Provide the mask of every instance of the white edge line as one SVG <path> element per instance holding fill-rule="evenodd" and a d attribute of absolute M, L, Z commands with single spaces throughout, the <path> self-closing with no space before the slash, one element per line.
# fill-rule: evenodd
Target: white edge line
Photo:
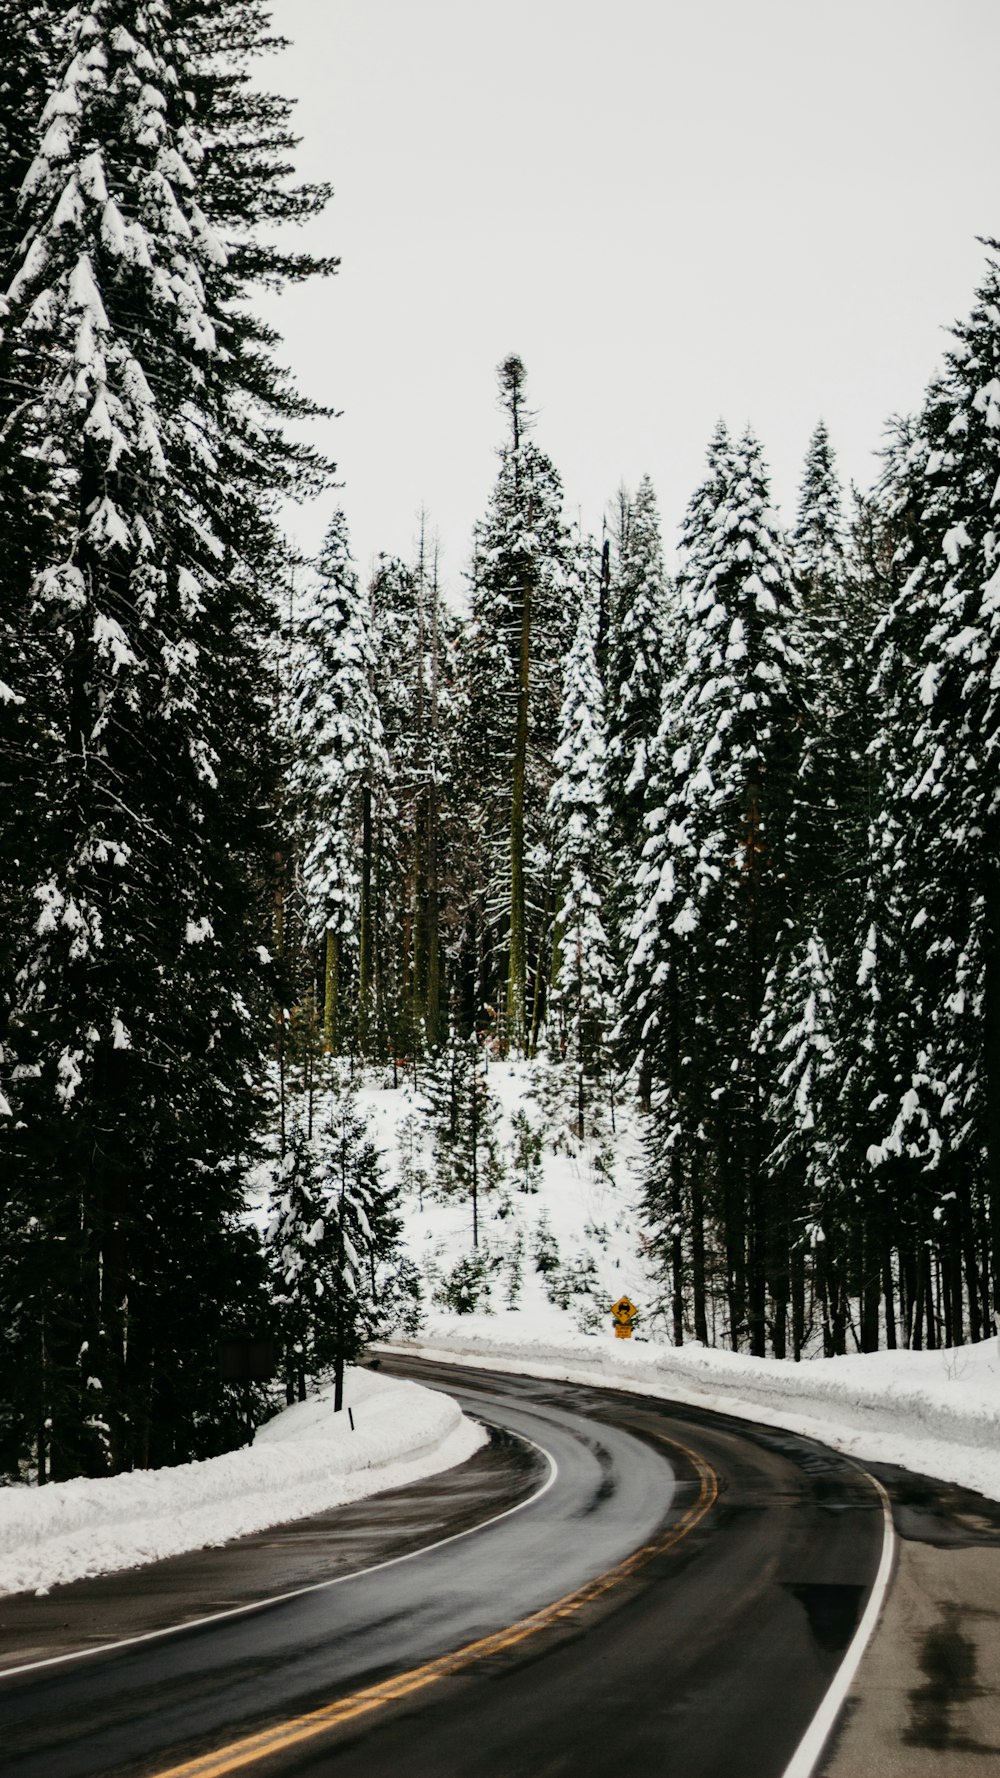
<path fill-rule="evenodd" d="M 819 1708 L 781 1778 L 811 1778 L 847 1696 L 869 1641 L 878 1621 L 891 1579 L 895 1550 L 895 1534 L 891 1504 L 887 1492 L 877 1478 L 862 1470 L 879 1495 L 883 1513 L 883 1542 L 881 1559 L 865 1611 L 843 1660 Z"/>
<path fill-rule="evenodd" d="M 352 1572 L 234 1607 L 116 1641 L 104 1643 L 0 1670 L 0 1681 L 55 1666 L 142 1644 L 262 1610 L 268 1607 L 340 1585 L 420 1557 L 449 1544 L 473 1535 L 533 1505 L 545 1495 L 555 1483 L 559 1472 L 556 1458 L 536 1441 L 478 1415 L 470 1416 L 489 1426 L 495 1426 L 539 1452 L 549 1464 L 549 1476 L 537 1491 L 512 1507 L 460 1532 L 448 1535 L 420 1548 Z"/>

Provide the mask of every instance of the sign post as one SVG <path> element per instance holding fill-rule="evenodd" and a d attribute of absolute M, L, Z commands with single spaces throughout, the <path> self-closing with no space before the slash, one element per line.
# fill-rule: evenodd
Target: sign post
<path fill-rule="evenodd" d="M 632 1338 L 633 1326 L 638 1317 L 638 1308 L 630 1300 L 627 1295 L 623 1295 L 611 1308 L 614 1327 L 615 1337 L 621 1339 Z"/>

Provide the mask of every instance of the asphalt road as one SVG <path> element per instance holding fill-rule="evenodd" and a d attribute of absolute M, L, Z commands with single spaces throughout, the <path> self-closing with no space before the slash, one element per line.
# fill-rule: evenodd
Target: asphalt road
<path fill-rule="evenodd" d="M 216 1778 L 245 1771 L 267 1778 L 509 1778 L 649 1772 L 660 1778 L 780 1778 L 852 1638 L 880 1559 L 883 1530 L 882 1506 L 869 1480 L 846 1459 L 797 1436 L 603 1390 L 394 1360 L 391 1368 L 450 1389 L 468 1410 L 531 1444 L 520 1464 L 496 1444 L 506 1479 L 480 1491 L 476 1510 L 449 1514 L 447 1485 L 417 1530 L 403 1490 L 397 1508 L 408 1529 L 393 1540 L 391 1508 L 368 1503 L 381 1531 L 355 1532 L 354 1557 L 364 1544 L 363 1573 L 326 1572 L 321 1585 L 249 1611 L 236 1593 L 240 1616 L 0 1678 L 0 1759 L 9 1778 L 111 1778 L 124 1773 Z M 102 1629 L 88 1629 L 91 1645 L 114 1623 L 116 1588 L 123 1601 L 120 1634 L 147 1633 L 160 1619 L 138 1608 L 136 1575 L 106 1579 Z M 255 1577 L 262 1592 L 286 1591 L 280 1536 L 270 1537 Z M 195 1581 L 200 1558 L 191 1557 L 189 1596 L 178 1581 L 172 1607 L 199 1616 L 208 1603 Z M 40 1646 L 26 1622 L 8 1628 L 9 1662 Z M 70 1644 L 79 1587 L 52 1596 Z M 503 1515 L 469 1531 L 470 1516 Z M 227 1551 L 236 1574 L 243 1545 Z"/>

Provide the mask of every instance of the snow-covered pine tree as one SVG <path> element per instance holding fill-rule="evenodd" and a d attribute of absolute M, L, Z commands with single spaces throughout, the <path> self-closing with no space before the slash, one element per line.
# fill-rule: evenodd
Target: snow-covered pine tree
<path fill-rule="evenodd" d="M 789 556 L 771 507 L 760 447 L 749 432 L 735 451 L 721 431 L 710 448 L 710 474 L 689 509 L 680 582 L 686 606 L 686 648 L 657 750 L 662 772 L 646 819 L 650 837 L 643 868 L 647 902 L 634 927 L 636 947 L 631 966 L 633 1006 L 643 1014 L 642 1040 L 659 1048 L 656 1072 L 666 1083 L 670 1117 L 680 1116 L 692 1144 L 707 1139 L 727 1260 L 730 1335 L 735 1344 L 748 1333 L 752 1352 L 765 1351 L 767 1279 L 775 1264 L 767 1198 L 766 1081 L 751 1041 L 763 1004 L 765 983 L 787 915 L 790 886 L 788 849 L 802 724 L 801 660 L 794 647 L 795 595 Z M 668 1196 L 678 1199 L 677 1179 L 672 1173 Z M 648 1192 L 648 1212 L 656 1214 L 655 1196 Z M 683 1153 L 683 1144 L 675 1141 L 668 1152 Z"/>
<path fill-rule="evenodd" d="M 1000 781 L 1000 709 L 995 682 L 1000 640 L 995 492 L 1000 472 L 1000 243 L 987 242 L 987 268 L 969 319 L 956 326 L 943 373 L 930 389 L 907 463 L 920 479 L 919 531 L 909 538 L 912 570 L 879 633 L 880 674 L 887 715 L 886 802 L 877 834 L 885 892 L 906 915 L 900 951 L 881 954 L 911 1015 L 892 1036 L 894 1084 L 883 1107 L 883 1138 L 871 1150 L 877 1166 L 902 1162 L 916 1173 L 923 1269 L 914 1286 L 910 1326 L 924 1318 L 929 1344 L 988 1334 L 1000 1289 Z"/>
<path fill-rule="evenodd" d="M 648 753 L 650 775 L 644 813 L 644 842 L 634 878 L 634 911 L 624 947 L 626 966 L 618 1034 L 627 1064 L 636 1063 L 640 1104 L 653 1115 L 644 1137 L 647 1155 L 643 1184 L 644 1216 L 651 1244 L 670 1280 L 673 1341 L 684 1342 L 686 1296 L 696 1338 L 708 1341 L 707 1297 L 711 1234 L 708 1195 L 713 1163 L 707 1131 L 708 1083 L 699 1048 L 698 979 L 695 959 L 684 941 L 686 918 L 680 911 L 695 859 L 685 798 L 691 755 L 684 667 L 689 634 L 693 627 L 695 591 L 708 568 L 707 548 L 733 476 L 733 446 L 722 421 L 708 444 L 706 477 L 690 499 L 683 526 L 670 668 L 664 682 L 659 724 Z"/>
<path fill-rule="evenodd" d="M 353 1096 L 343 1083 L 333 1082 L 311 1138 L 300 1121 L 294 1129 L 277 1179 L 267 1240 L 273 1292 L 283 1350 L 287 1397 L 305 1399 L 306 1380 L 330 1369 L 334 1376 L 336 1412 L 343 1406 L 344 1367 L 358 1356 L 367 1340 L 389 1331 L 400 1308 L 397 1276 L 406 1264 L 398 1243 L 402 1225 L 396 1207 L 397 1192 L 383 1178 L 379 1154 Z"/>
<path fill-rule="evenodd" d="M 654 1074 L 661 1083 L 672 1070 L 666 1060 L 667 1027 L 677 1028 L 677 1017 L 668 1014 L 668 983 L 677 964 L 674 927 L 682 891 L 681 860 L 691 858 L 684 799 L 690 757 L 688 713 L 681 708 L 690 689 L 683 678 L 688 635 L 694 624 L 694 597 L 708 565 L 704 559 L 716 515 L 721 509 L 732 474 L 733 449 L 726 427 L 720 422 L 708 448 L 708 473 L 689 503 L 681 536 L 681 558 L 671 670 L 663 685 L 657 727 L 648 751 L 648 772 L 640 852 L 634 883 L 635 909 L 623 945 L 626 964 L 619 1035 L 628 1064 L 637 1064 L 641 1099 L 648 1108 Z"/>
<path fill-rule="evenodd" d="M 391 834 L 385 832 L 381 862 L 387 940 L 385 966 L 395 1055 L 412 1055 L 439 1043 L 448 990 L 443 974 L 447 926 L 454 913 L 449 904 L 448 865 L 453 737 L 451 733 L 454 623 L 441 598 L 436 546 L 429 541 L 422 518 L 418 555 L 412 570 L 393 558 L 381 557 L 372 588 L 376 621 L 379 700 L 385 713 L 391 795 L 395 814 Z"/>
<path fill-rule="evenodd" d="M 596 614 L 591 604 L 584 602 L 566 665 L 559 737 L 554 763 L 557 775 L 548 799 L 553 836 L 556 913 L 553 948 L 553 979 L 548 1018 L 549 1054 L 558 1053 L 573 1073 L 576 1126 L 580 1141 L 589 1133 L 591 1097 L 608 1070 L 608 1039 L 614 1023 L 614 968 L 604 917 L 610 871 L 608 852 L 609 825 L 605 777 L 604 698 L 596 657 Z"/>
<path fill-rule="evenodd" d="M 449 699 L 448 649 L 450 625 L 441 599 L 437 547 L 427 537 L 426 516 L 421 514 L 419 546 L 414 572 L 416 633 L 409 673 L 410 700 L 409 741 L 396 795 L 406 809 L 407 857 L 404 891 L 410 916 L 406 991 L 415 1048 L 437 1045 L 441 1034 L 442 1008 L 446 1004 L 447 986 L 442 981 L 442 919 L 446 912 L 444 890 L 447 866 L 444 854 L 450 766 L 446 734 Z"/>
<path fill-rule="evenodd" d="M 801 595 L 804 610 L 829 608 L 837 600 L 845 569 L 846 540 L 840 487 L 826 423 L 819 421 L 807 449 L 800 494 L 797 522 L 792 535 L 795 572 L 802 590 Z"/>
<path fill-rule="evenodd" d="M 911 886 L 901 872 L 892 809 L 899 807 L 899 790 L 911 767 L 894 715 L 910 698 L 926 619 L 901 595 L 928 542 L 923 517 L 925 449 L 917 420 L 896 417 L 888 427 L 881 474 L 870 494 L 856 498 L 849 553 L 849 607 L 867 616 L 868 643 L 863 654 L 854 739 L 868 736 L 863 797 L 869 824 L 862 900 L 835 892 L 827 905 L 845 921 L 855 914 L 850 947 L 836 936 L 836 1009 L 849 1064 L 840 1102 L 840 1130 L 846 1175 L 858 1183 L 849 1245 L 858 1305 L 858 1338 L 865 1351 L 881 1342 L 921 1345 L 926 1334 L 934 1340 L 934 1284 L 931 1260 L 941 1226 L 934 1218 L 934 1193 L 915 1154 L 883 1150 L 886 1110 L 903 1092 L 900 1058 L 918 1053 L 916 1010 L 904 958 L 913 946 Z"/>
<path fill-rule="evenodd" d="M 849 538 L 829 435 L 822 421 L 817 427 L 807 454 L 792 549 L 799 597 L 798 644 L 808 666 L 809 706 L 805 716 L 796 842 L 801 866 L 800 900 L 804 896 L 836 960 L 856 941 L 865 879 L 873 789 L 869 747 L 874 731 L 874 706 L 868 691 L 872 668 L 866 654 L 871 635 L 873 590 L 858 560 L 863 531 Z"/>
<path fill-rule="evenodd" d="M 28 890 L 22 873 L 24 866 L 23 830 L 28 811 L 37 806 L 42 790 L 35 776 L 38 736 L 30 714 L 31 655 L 25 618 L 34 566 L 43 551 L 49 520 L 44 474 L 23 449 L 22 388 L 14 373 L 10 335 L 0 333 L 0 448 L 18 473 L 0 478 L 0 662 L 0 801 L 12 818 L 0 822 L 0 1008 L 11 978 L 10 956 L 16 930 L 24 928 Z M 63 17 L 51 0 L 0 0 L 0 241 L 0 266 L 10 267 L 20 238 L 18 202 L 21 185 L 37 147 L 37 125 L 58 58 Z"/>
<path fill-rule="evenodd" d="M 771 1197 L 770 1222 L 778 1236 L 770 1279 L 772 1342 L 775 1356 L 801 1358 L 809 1332 L 807 1286 L 814 1286 L 822 1320 L 824 1351 L 829 1357 L 846 1351 L 849 1284 L 853 1282 L 850 1250 L 854 1221 L 853 1190 L 846 1171 L 839 1113 L 847 1062 L 839 1026 L 831 962 L 820 934 L 808 930 L 795 939 L 790 936 L 769 973 L 760 1022 L 754 1040 L 771 1082 L 767 1113 L 776 1137 L 767 1158 Z"/>
<path fill-rule="evenodd" d="M 269 851 L 270 712 L 261 650 L 274 616 L 262 590 L 282 573 L 272 496 L 321 479 L 324 466 L 284 434 L 284 420 L 308 411 L 273 360 L 271 335 L 243 307 L 254 280 L 294 277 L 319 267 L 267 245 L 257 225 L 311 214 L 325 193 L 287 187 L 288 106 L 250 88 L 248 65 L 269 38 L 256 0 L 180 10 L 173 0 L 88 0 L 69 14 L 65 64 L 47 102 L 20 200 L 18 252 L 3 300 L 4 346 L 23 394 L 17 458 L 0 461 L 5 508 L 34 464 L 41 467 L 48 526 L 35 558 L 27 612 L 32 721 L 44 794 L 24 835 L 34 914 L 17 956 L 9 1039 L 15 1060 L 16 1118 L 4 1144 L 6 1251 L 44 1253 L 49 1278 L 4 1267 L 4 1307 L 17 1305 L 24 1341 L 10 1359 L 23 1389 L 17 1437 L 43 1478 L 205 1454 L 220 1435 L 214 1344 L 225 1322 L 253 1317 L 263 1283 L 253 1240 L 242 1224 L 241 1177 L 259 1113 L 254 1085 L 267 1032 L 268 977 L 260 952 L 259 888 Z"/>
<path fill-rule="evenodd" d="M 618 524 L 622 545 L 615 573 L 606 686 L 608 798 L 619 870 L 628 877 L 635 867 L 644 839 L 644 817 L 650 770 L 650 749 L 661 720 L 668 652 L 666 609 L 667 591 L 656 497 L 649 477 L 644 475 L 628 508 L 628 520 Z"/>
<path fill-rule="evenodd" d="M 837 806 L 839 768 L 845 767 L 831 731 L 841 743 L 846 710 L 845 681 L 854 655 L 868 638 L 848 635 L 847 586 L 848 582 L 847 543 L 840 486 L 828 432 L 822 420 L 817 426 L 807 450 L 801 486 L 797 522 L 791 538 L 795 576 L 799 594 L 800 646 L 812 665 L 817 707 L 811 712 L 809 750 L 822 747 L 825 759 L 814 767 L 821 801 L 827 791 L 832 792 L 825 818 L 828 823 Z M 863 737 L 856 740 L 863 753 Z"/>
<path fill-rule="evenodd" d="M 472 1247 L 478 1249 L 481 1223 L 481 1195 L 498 1187 L 504 1172 L 498 1137 L 499 1104 L 490 1080 L 486 1054 L 480 1037 L 474 1032 L 464 1036 L 452 1024 L 446 1042 L 428 1060 L 424 1072 L 423 1090 L 433 1136 L 438 1183 L 443 1191 L 467 1198 L 470 1206 Z"/>
<path fill-rule="evenodd" d="M 20 188 L 37 151 L 37 128 L 50 88 L 59 73 L 66 44 L 67 11 L 52 0 L 0 0 L 0 41 L 3 45 L 3 62 L 0 71 L 0 257 L 7 268 L 19 245 L 18 214 Z"/>
<path fill-rule="evenodd" d="M 477 899 L 482 992 L 501 1018 L 506 1039 L 516 1050 L 528 1050 L 538 1026 L 547 975 L 545 959 L 551 926 L 550 841 L 546 818 L 562 691 L 562 669 L 575 626 L 574 567 L 562 513 L 562 488 L 553 464 L 530 439 L 523 363 L 513 355 L 499 367 L 501 397 L 510 427 L 490 508 L 476 535 L 470 626 L 464 651 L 466 728 L 462 743 L 466 795 L 472 814 L 476 847 L 484 866 Z"/>
<path fill-rule="evenodd" d="M 370 604 L 351 561 L 345 517 L 338 509 L 330 522 L 316 566 L 316 576 L 298 613 L 292 662 L 291 735 L 294 752 L 291 779 L 310 932 L 322 955 L 323 1004 L 322 1029 L 324 1050 L 338 1055 L 354 1048 L 358 1038 L 354 1018 L 361 996 L 362 950 L 370 951 L 371 941 L 362 924 L 371 922 L 371 894 L 362 897 L 362 882 L 371 872 L 370 844 L 374 801 L 384 800 L 388 768 L 375 685 L 374 641 Z"/>

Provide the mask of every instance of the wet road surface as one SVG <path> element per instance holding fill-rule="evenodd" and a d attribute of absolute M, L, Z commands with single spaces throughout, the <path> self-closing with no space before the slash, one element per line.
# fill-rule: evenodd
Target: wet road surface
<path fill-rule="evenodd" d="M 863 1663 L 841 1721 L 816 1775 L 823 1778 L 1000 1778 L 1000 1504 L 958 1487 L 886 1466 L 870 1466 L 892 1495 L 898 1543 L 897 1571 L 881 1623 Z"/>
<path fill-rule="evenodd" d="M 64 1653 L 149 1634 L 362 1569 L 380 1561 L 408 1554 L 445 1536 L 457 1534 L 535 1494 L 548 1478 L 548 1464 L 540 1452 L 496 1428 L 489 1443 L 466 1464 L 412 1484 L 216 1546 L 58 1588 L 40 1598 L 28 1593 L 0 1597 L 0 1671 Z"/>
<path fill-rule="evenodd" d="M 208 1778 L 244 1771 L 281 1778 L 504 1778 L 589 1777 L 619 1767 L 664 1778 L 779 1778 L 852 1638 L 882 1553 L 882 1510 L 871 1483 L 848 1460 L 794 1435 L 610 1391 L 394 1359 L 385 1366 L 450 1390 L 468 1411 L 530 1443 L 528 1459 L 509 1458 L 507 1479 L 471 1506 L 462 1471 L 451 1472 L 459 1515 L 518 1508 L 478 1529 L 400 1560 L 399 1526 L 410 1547 L 453 1529 L 448 1507 L 428 1483 L 421 1529 L 402 1490 L 395 1508 L 358 1502 L 341 1560 L 368 1568 L 364 1574 L 329 1573 L 321 1588 L 175 1635 L 0 1679 L 0 1746 L 10 1778 L 95 1778 L 168 1772 Z M 123 1599 L 119 1635 L 147 1623 L 158 1576 L 151 1569 L 85 1586 L 104 1588 L 99 1641 Z M 314 1582 L 308 1532 L 294 1559 L 266 1550 L 284 1541 L 273 1533 L 235 1545 L 222 1597 L 231 1600 L 242 1547 L 266 1591 L 281 1590 L 289 1559 Z M 68 1589 L 27 1605 L 21 1629 L 30 1635 L 30 1606 L 63 1609 L 64 1642 L 74 1635 Z M 312 1540 L 320 1563 L 337 1560 L 332 1516 Z M 208 1552 L 212 1598 L 219 1592 L 217 1563 L 231 1552 Z M 206 1594 L 196 1588 L 187 1615 L 204 1616 Z M 184 1582 L 175 1576 L 169 1610 L 183 1604 Z M 206 1561 L 204 1554 L 155 1566 L 159 1571 Z"/>

